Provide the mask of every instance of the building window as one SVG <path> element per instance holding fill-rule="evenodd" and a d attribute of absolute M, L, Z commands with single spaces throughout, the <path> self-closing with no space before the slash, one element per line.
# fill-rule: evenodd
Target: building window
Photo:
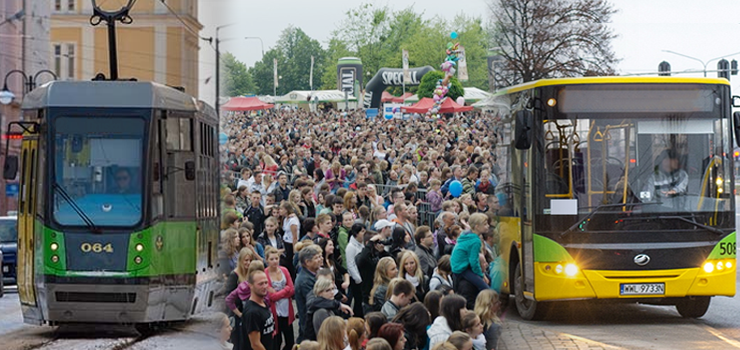
<path fill-rule="evenodd" d="M 62 0 L 55 0 L 54 5 L 54 9 L 56 12 L 60 12 L 62 8 Z"/>
<path fill-rule="evenodd" d="M 53 46 L 53 55 L 54 73 L 61 79 L 75 79 L 75 66 L 76 44 L 72 43 L 55 43 Z"/>
<path fill-rule="evenodd" d="M 65 12 L 74 12 L 76 7 L 76 0 L 54 0 L 54 9 L 53 7 L 54 12 L 60 13 Z"/>
<path fill-rule="evenodd" d="M 67 0 L 68 4 L 67 6 L 67 10 L 71 12 L 75 10 L 75 0 Z"/>

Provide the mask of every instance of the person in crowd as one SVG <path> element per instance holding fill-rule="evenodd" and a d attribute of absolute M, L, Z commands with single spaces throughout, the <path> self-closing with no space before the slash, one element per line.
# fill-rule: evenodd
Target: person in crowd
<path fill-rule="evenodd" d="M 498 293 L 490 288 L 479 293 L 475 302 L 474 312 L 479 318 L 483 326 L 483 331 L 482 331 L 486 341 L 485 350 L 493 350 L 498 348 L 498 341 L 501 335 L 502 327 L 502 323 L 498 316 L 501 306 Z"/>
<path fill-rule="evenodd" d="M 298 310 L 299 320 L 299 335 L 297 341 L 299 342 L 305 339 L 304 331 L 308 326 L 313 326 L 312 322 L 307 321 L 307 305 L 309 293 L 313 293 L 313 289 L 316 282 L 316 274 L 320 267 L 323 259 L 320 247 L 312 244 L 303 248 L 299 253 L 299 261 L 302 268 L 295 281 L 295 299 Z"/>
<path fill-rule="evenodd" d="M 253 175 L 253 180 L 250 184 L 248 190 L 250 194 L 256 191 L 260 193 L 263 201 L 261 204 L 265 206 L 264 199 L 265 195 L 268 193 L 267 189 L 263 183 L 262 184 L 263 176 L 261 169 L 255 169 Z"/>
<path fill-rule="evenodd" d="M 344 209 L 352 214 L 354 220 L 359 217 L 359 207 L 356 193 L 353 191 L 347 191 L 343 197 L 343 201 Z"/>
<path fill-rule="evenodd" d="M 469 335 L 472 340 L 474 350 L 486 350 L 486 339 L 483 334 L 484 327 L 480 319 L 475 312 L 468 310 L 463 314 L 462 321 L 463 331 Z"/>
<path fill-rule="evenodd" d="M 316 201 L 315 211 L 317 215 L 323 212 L 323 210 L 327 207 L 326 202 L 327 204 L 326 200 L 328 193 L 329 192 L 324 191 L 320 191 L 316 196 L 317 200 Z"/>
<path fill-rule="evenodd" d="M 305 208 L 305 213 L 304 213 L 307 218 L 316 218 L 317 214 L 316 204 L 313 198 L 313 192 L 310 187 L 305 187 L 299 191 L 301 191 L 302 201 L 301 203 L 303 208 Z"/>
<path fill-rule="evenodd" d="M 394 213 L 396 214 L 396 218 L 391 221 L 397 224 L 395 225 L 404 229 L 405 232 L 409 239 L 404 247 L 406 249 L 415 250 L 415 243 L 413 238 L 415 231 L 415 227 L 413 223 L 409 220 L 409 216 L 408 207 L 405 203 L 397 203 L 394 208 Z"/>
<path fill-rule="evenodd" d="M 478 178 L 479 172 L 479 168 L 472 165 L 467 169 L 465 177 L 461 182 L 463 187 L 462 192 L 464 194 L 471 194 L 475 192 L 475 184 Z"/>
<path fill-rule="evenodd" d="M 279 265 L 280 257 L 279 251 L 273 247 L 268 247 L 265 253 L 268 267 L 265 271 L 269 282 L 268 293 L 271 301 L 270 308 L 274 318 L 277 322 L 277 333 L 274 342 L 275 345 L 274 350 L 288 350 L 292 349 L 294 341 L 293 327 L 292 325 L 295 319 L 295 315 L 293 307 L 292 298 L 295 292 L 294 286 L 288 270 L 284 267 Z M 283 340 L 280 338 L 284 338 L 284 346 L 280 347 Z"/>
<path fill-rule="evenodd" d="M 385 257 L 390 257 L 390 255 L 385 249 L 384 241 L 381 235 L 373 235 L 371 238 L 367 239 L 365 245 L 362 250 L 356 258 L 357 267 L 363 282 L 361 286 L 363 310 L 365 314 L 375 308 L 370 306 L 370 300 L 372 296 L 373 283 L 376 270 L 380 260 Z M 369 235 L 370 233 L 365 234 Z"/>
<path fill-rule="evenodd" d="M 339 258 L 336 257 L 334 244 L 331 239 L 323 238 L 319 240 L 319 245 L 323 252 L 323 261 L 322 266 L 328 269 L 332 272 L 334 280 L 339 282 L 334 286 L 337 288 L 339 295 L 339 299 L 343 302 L 348 303 L 349 301 L 347 294 L 347 290 L 350 284 L 348 271 L 343 268 L 339 262 Z"/>
<path fill-rule="evenodd" d="M 445 255 L 451 255 L 454 248 L 460 235 L 462 234 L 463 230 L 459 225 L 453 225 L 446 234 L 444 249 L 444 251 L 441 251 L 440 254 Z M 462 217 L 463 215 L 459 216 Z"/>
<path fill-rule="evenodd" d="M 364 319 L 355 315 L 355 317 L 352 317 L 347 320 L 347 335 L 349 346 L 351 350 L 363 350 L 365 349 L 364 345 L 367 339 L 367 332 L 366 323 Z"/>
<path fill-rule="evenodd" d="M 319 238 L 318 233 L 318 228 L 316 224 L 315 219 L 311 218 L 306 218 L 301 221 L 301 235 L 299 241 L 306 241 L 306 240 L 314 242 L 318 242 Z M 295 258 L 295 251 L 294 256 Z"/>
<path fill-rule="evenodd" d="M 223 272 L 223 276 L 236 268 L 238 260 L 240 241 L 237 229 L 233 228 L 229 228 L 222 233 L 221 238 L 222 236 L 219 254 L 219 260 L 223 262 L 223 266 L 227 267 L 226 271 Z"/>
<path fill-rule="evenodd" d="M 235 347 L 233 343 L 229 342 L 233 329 L 232 323 L 227 315 L 220 312 L 218 312 L 212 315 L 210 323 L 214 331 L 214 337 L 217 342 L 215 347 L 212 349 L 225 350 L 231 350 Z"/>
<path fill-rule="evenodd" d="M 415 292 L 413 299 L 416 301 L 423 301 L 425 296 L 428 291 L 429 283 L 429 279 L 422 270 L 418 257 L 413 251 L 407 250 L 402 253 L 399 258 L 399 265 L 401 266 L 398 277 L 407 280 L 413 285 Z"/>
<path fill-rule="evenodd" d="M 306 219 L 306 209 L 302 202 L 302 198 L 300 190 L 294 189 L 290 191 L 287 201 L 293 209 L 293 213 L 294 213 L 298 216 L 300 220 Z"/>
<path fill-rule="evenodd" d="M 391 236 L 391 244 L 389 252 L 393 258 L 398 258 L 402 252 L 406 250 L 408 243 L 412 238 L 404 228 L 396 224 L 393 228 Z"/>
<path fill-rule="evenodd" d="M 337 238 L 339 253 L 341 256 L 342 266 L 346 268 L 346 254 L 345 250 L 349 240 L 349 232 L 354 222 L 354 218 L 351 212 L 346 211 L 341 215 L 342 220 L 341 225 L 338 232 Z"/>
<path fill-rule="evenodd" d="M 326 238 L 331 239 L 330 234 L 334 226 L 334 224 L 331 215 L 333 214 L 319 214 L 315 221 L 317 229 L 317 238 L 313 241 L 317 243 L 319 239 Z"/>
<path fill-rule="evenodd" d="M 357 258 L 363 249 L 363 245 L 359 242 L 363 242 L 366 230 L 362 224 L 355 223 L 352 226 L 349 233 L 350 235 L 349 242 L 346 248 L 347 269 L 350 276 L 350 293 L 354 302 L 353 309 L 355 316 L 360 317 L 364 314 L 363 309 L 362 300 L 363 300 L 361 287 L 363 279 L 358 267 Z"/>
<path fill-rule="evenodd" d="M 453 282 L 450 261 L 450 255 L 443 255 L 439 260 L 436 268 L 430 280 L 429 290 L 436 290 L 441 285 L 445 285 L 451 288 L 453 287 Z"/>
<path fill-rule="evenodd" d="M 433 275 L 434 270 L 437 265 L 437 259 L 434 254 L 434 242 L 433 235 L 429 226 L 423 225 L 418 227 L 414 237 L 417 243 L 415 252 L 419 259 L 421 269 L 425 276 L 430 277 Z"/>
<path fill-rule="evenodd" d="M 264 223 L 266 219 L 266 213 L 262 204 L 261 205 L 262 198 L 262 194 L 258 191 L 254 191 L 250 193 L 250 201 L 248 206 L 244 211 L 244 216 L 248 221 L 254 225 L 254 233 L 258 235 L 263 232 L 264 227 Z"/>
<path fill-rule="evenodd" d="M 390 322 L 383 325 L 380 329 L 378 333 L 378 337 L 385 339 L 390 345 L 393 350 L 404 350 L 407 340 L 404 334 L 404 325 L 397 323 Z"/>
<path fill-rule="evenodd" d="M 453 275 L 453 279 L 457 276 L 470 282 L 480 290 L 484 290 L 489 288 L 489 284 L 488 279 L 481 268 L 479 257 L 481 249 L 481 234 L 489 229 L 488 219 L 485 214 L 476 213 L 471 216 L 470 221 L 471 231 L 467 231 L 460 236 L 450 258 Z"/>
<path fill-rule="evenodd" d="M 336 193 L 339 188 L 343 186 L 343 185 L 346 180 L 346 174 L 344 170 L 339 162 L 335 162 L 330 166 L 332 167 L 325 172 L 325 181 L 330 185 L 330 189 L 332 193 Z"/>
<path fill-rule="evenodd" d="M 450 336 L 447 341 L 455 346 L 455 349 L 460 350 L 473 350 L 473 340 L 470 335 L 464 332 L 460 331 L 454 331 Z"/>
<path fill-rule="evenodd" d="M 388 341 L 383 338 L 373 338 L 368 341 L 366 346 L 366 350 L 394 350 L 391 346 L 388 342 Z"/>
<path fill-rule="evenodd" d="M 246 186 L 242 185 L 237 190 L 234 194 L 235 204 L 237 213 L 243 213 L 247 209 L 249 205 L 250 197 Z"/>
<path fill-rule="evenodd" d="M 368 339 L 376 338 L 380 327 L 388 322 L 387 318 L 381 312 L 377 311 L 378 312 L 372 312 L 366 313 L 365 318 L 366 323 L 368 332 Z"/>
<path fill-rule="evenodd" d="M 246 248 L 251 250 L 262 259 L 266 258 L 264 257 L 264 249 L 262 245 L 257 241 L 253 243 L 253 233 L 252 224 L 248 222 L 242 224 L 243 226 L 239 228 L 238 232 L 240 237 L 241 249 Z"/>
<path fill-rule="evenodd" d="M 305 339 L 316 340 L 316 335 L 322 324 L 328 317 L 340 315 L 343 312 L 349 314 L 352 312 L 350 307 L 335 299 L 335 294 L 336 288 L 333 279 L 329 278 L 318 278 L 313 288 L 313 292 L 314 298 L 310 299 L 306 307 L 307 309 L 304 332 Z"/>
<path fill-rule="evenodd" d="M 436 179 L 431 179 L 429 182 L 429 189 L 426 195 L 426 201 L 430 204 L 431 212 L 433 213 L 437 213 L 441 211 L 441 207 L 443 200 L 443 196 L 440 189 L 441 188 L 441 184 L 440 180 Z"/>
<path fill-rule="evenodd" d="M 292 206 L 289 202 L 283 201 L 280 205 L 280 216 L 284 218 L 282 223 L 283 233 L 283 238 L 287 262 L 293 260 L 293 249 L 299 237 L 300 229 L 300 221 Z M 292 276 L 295 276 L 295 270 L 292 264 L 288 264 L 288 268 Z"/>
<path fill-rule="evenodd" d="M 456 222 L 456 215 L 449 211 L 444 211 L 438 216 L 442 222 L 442 224 L 434 234 L 435 238 L 435 245 L 439 256 L 445 255 L 446 247 L 447 243 L 447 239 L 451 232 L 452 228 Z"/>
<path fill-rule="evenodd" d="M 270 193 L 274 193 L 276 202 L 280 202 L 284 200 L 288 200 L 291 188 L 288 182 L 288 177 L 286 173 L 282 172 L 278 174 L 277 179 L 278 179 L 276 187 L 273 191 L 270 191 Z"/>
<path fill-rule="evenodd" d="M 462 180 L 463 172 L 462 168 L 458 165 L 454 165 L 450 168 L 452 172 L 452 177 L 451 177 L 445 181 L 440 190 L 445 197 L 449 195 L 449 187 L 452 182 L 456 181 L 460 181 Z"/>
<path fill-rule="evenodd" d="M 337 316 L 331 316 L 322 323 L 317 335 L 317 340 L 319 344 L 319 350 L 342 350 L 346 348 L 345 339 L 346 341 L 346 324 L 345 320 Z"/>
<path fill-rule="evenodd" d="M 427 336 L 426 331 L 431 323 L 430 313 L 424 305 L 420 302 L 416 302 L 401 309 L 396 315 L 393 320 L 393 322 L 403 324 L 405 332 L 404 336 L 407 340 L 405 350 L 420 349 L 418 350 L 425 349 L 427 345 Z"/>
<path fill-rule="evenodd" d="M 267 296 L 269 284 L 268 279 L 264 271 L 257 270 L 250 272 L 247 279 L 251 292 L 249 299 L 245 302 L 242 317 L 243 330 L 247 337 L 248 341 L 244 341 L 243 348 L 249 350 L 263 350 L 274 349 L 273 344 L 273 334 L 275 330 L 275 321 L 272 313 L 266 303 L 265 298 Z"/>
<path fill-rule="evenodd" d="M 369 306 L 369 311 L 379 311 L 385 302 L 386 300 L 386 293 L 388 289 L 388 285 L 392 278 L 396 277 L 398 271 L 396 263 L 394 259 L 390 257 L 384 257 L 379 260 L 375 272 L 373 280 L 373 286 L 370 292 L 370 297 L 368 302 Z"/>
<path fill-rule="evenodd" d="M 415 296 L 414 286 L 408 281 L 399 278 L 399 281 L 393 284 L 391 297 L 383 304 L 381 311 L 388 319 L 392 319 L 402 308 L 409 304 Z"/>
<path fill-rule="evenodd" d="M 240 223 L 240 219 L 237 213 L 233 211 L 229 211 L 222 214 L 221 227 L 222 232 L 228 229 L 237 229 Z"/>
<path fill-rule="evenodd" d="M 246 248 L 242 248 L 239 253 L 237 267 L 230 273 L 219 295 L 228 295 L 238 288 L 239 284 L 246 284 L 249 268 L 253 260 L 260 259 L 252 250 Z M 240 330 L 241 326 L 241 318 L 236 316 L 233 328 L 238 331 L 232 333 L 230 340 L 233 345 L 238 348 L 240 347 L 243 341 Z M 235 305 L 240 312 L 242 311 L 242 303 L 238 303 Z M 230 317 L 236 314 L 227 308 Z"/>
<path fill-rule="evenodd" d="M 287 266 L 282 262 L 285 262 L 285 247 L 283 239 L 279 236 L 278 231 L 278 221 L 274 217 L 270 217 L 265 220 L 265 227 L 264 231 L 260 234 L 257 240 L 265 249 L 268 247 L 273 247 L 277 249 L 282 259 L 281 264 L 283 266 Z"/>
<path fill-rule="evenodd" d="M 427 330 L 427 334 L 429 337 L 429 345 L 432 350 L 437 343 L 446 341 L 452 332 L 462 330 L 461 315 L 461 311 L 465 309 L 466 301 L 463 297 L 456 295 L 448 295 L 442 298 L 440 309 L 440 316 L 434 319 L 431 327 Z"/>
<path fill-rule="evenodd" d="M 426 296 L 424 300 L 424 305 L 429 312 L 430 316 L 430 320 L 435 320 L 439 316 L 439 312 L 441 301 L 444 296 L 442 292 L 435 290 L 431 290 Z"/>
<path fill-rule="evenodd" d="M 379 206 L 374 206 L 371 211 L 371 223 L 370 228 L 375 228 L 375 227 L 380 220 L 382 220 L 389 221 L 385 219 L 387 218 L 387 212 L 385 208 L 381 205 L 377 205 Z"/>
<path fill-rule="evenodd" d="M 316 341 L 308 340 L 304 340 L 299 344 L 295 344 L 292 350 L 319 350 L 319 343 Z"/>

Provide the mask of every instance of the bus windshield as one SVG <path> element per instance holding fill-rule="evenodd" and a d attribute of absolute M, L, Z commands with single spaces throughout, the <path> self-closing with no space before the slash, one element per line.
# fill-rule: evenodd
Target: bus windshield
<path fill-rule="evenodd" d="M 717 218 L 731 218 L 734 211 L 731 183 L 731 141 L 729 121 L 725 119 L 677 115 L 662 117 L 641 116 L 637 113 L 611 114 L 607 116 L 578 113 L 567 119 L 553 119 L 544 121 L 544 164 L 543 169 L 545 201 L 539 212 L 562 220 L 562 215 L 575 215 L 582 217 L 598 210 L 610 214 L 611 226 L 603 225 L 609 229 L 618 229 L 614 222 L 624 215 L 661 217 L 676 216 L 723 229 L 723 223 Z M 681 224 L 687 228 L 695 228 L 690 222 Z M 729 225 L 734 221 L 727 219 L 725 224 Z M 595 222 L 590 228 L 599 227 Z"/>
<path fill-rule="evenodd" d="M 53 216 L 57 223 L 64 226 L 132 226 L 140 222 L 142 214 L 142 161 L 145 127 L 145 122 L 143 118 L 99 117 L 58 117 L 54 125 L 54 159 L 49 162 L 54 165 L 52 185 L 56 190 L 52 192 Z"/>

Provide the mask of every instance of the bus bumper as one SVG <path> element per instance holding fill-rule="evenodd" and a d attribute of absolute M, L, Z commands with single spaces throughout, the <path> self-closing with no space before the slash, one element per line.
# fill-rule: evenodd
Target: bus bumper
<path fill-rule="evenodd" d="M 568 276 L 564 273 L 557 273 L 556 267 L 558 263 L 535 262 L 535 299 L 539 301 L 556 300 L 603 299 L 630 299 L 663 298 L 694 296 L 734 296 L 736 289 L 736 259 L 731 259 L 731 268 L 715 269 L 710 273 L 701 268 L 693 268 L 662 270 L 627 271 L 615 270 L 580 270 L 573 276 Z M 643 294 L 621 295 L 621 284 L 646 284 L 648 283 L 663 283 L 666 291 L 662 294 Z"/>

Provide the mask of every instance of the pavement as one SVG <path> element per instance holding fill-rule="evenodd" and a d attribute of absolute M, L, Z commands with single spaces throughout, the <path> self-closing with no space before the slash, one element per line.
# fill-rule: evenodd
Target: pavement
<path fill-rule="evenodd" d="M 537 350 L 558 350 L 562 349 L 577 350 L 609 350 L 626 349 L 621 347 L 606 344 L 569 334 L 551 331 L 543 328 L 513 320 L 503 320 L 502 333 L 496 350 L 524 350 L 528 349 Z"/>

